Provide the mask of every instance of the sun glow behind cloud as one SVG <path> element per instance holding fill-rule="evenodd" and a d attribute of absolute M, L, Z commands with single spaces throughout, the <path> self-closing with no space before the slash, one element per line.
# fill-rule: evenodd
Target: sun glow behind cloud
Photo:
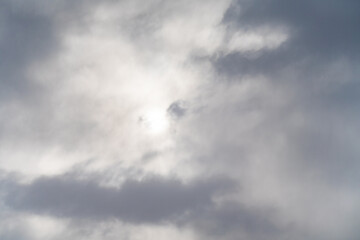
<path fill-rule="evenodd" d="M 139 121 L 145 129 L 147 133 L 154 135 L 157 135 L 165 133 L 169 128 L 170 125 L 168 117 L 166 113 L 166 112 L 161 109 L 157 108 L 149 108 L 139 119 Z"/>

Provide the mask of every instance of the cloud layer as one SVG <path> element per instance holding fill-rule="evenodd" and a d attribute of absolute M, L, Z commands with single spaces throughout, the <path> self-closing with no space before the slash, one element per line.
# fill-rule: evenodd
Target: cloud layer
<path fill-rule="evenodd" d="M 359 4 L 356 0 L 331 1 L 241 0 L 121 1 L 76 1 L 58 0 L 50 4 L 43 0 L 21 1 L 0 0 L 0 189 L 0 238 L 12 240 L 103 239 L 243 239 L 256 240 L 265 239 L 356 240 L 359 234 L 356 223 L 360 221 L 359 162 L 360 111 L 359 58 L 360 49 Z"/>

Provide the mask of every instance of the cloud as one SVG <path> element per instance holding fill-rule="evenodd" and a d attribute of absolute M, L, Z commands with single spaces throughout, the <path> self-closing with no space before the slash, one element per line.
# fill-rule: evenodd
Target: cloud
<path fill-rule="evenodd" d="M 173 103 L 168 107 L 167 111 L 170 116 L 175 119 L 179 119 L 183 117 L 186 113 L 187 112 L 186 105 L 184 102 L 180 101 L 177 101 Z"/>
<path fill-rule="evenodd" d="M 234 52 L 225 55 L 216 60 L 215 65 L 222 73 L 229 74 L 263 73 L 266 74 L 282 71 L 285 67 L 291 67 L 296 64 L 298 69 L 306 61 L 308 68 L 316 66 L 333 61 L 339 58 L 343 58 L 358 59 L 359 45 L 359 41 L 360 35 L 356 24 L 359 20 L 359 14 L 354 10 L 359 7 L 357 1 L 332 1 L 328 4 L 323 4 L 323 2 L 303 1 L 300 3 L 293 1 L 271 0 L 263 3 L 258 1 L 234 1 L 232 6 L 228 11 L 224 18 L 224 24 L 229 25 L 230 34 L 235 31 L 252 31 L 258 28 L 265 28 L 272 29 L 272 34 L 275 34 L 276 29 L 285 29 L 289 36 L 286 42 L 281 45 L 276 51 L 266 50 L 260 55 L 256 57 L 250 57 L 246 54 L 241 54 Z M 260 40 L 251 41 L 252 45 Z M 245 44 L 245 39 L 242 44 Z"/>
<path fill-rule="evenodd" d="M 327 5 L 323 2 L 303 1 L 300 3 L 293 1 L 274 0 L 272 1 L 266 1 L 261 8 L 258 1 L 238 1 L 243 11 L 235 17 L 237 22 L 238 26 L 252 27 L 258 25 L 283 25 L 291 28 L 292 36 L 292 46 L 297 46 L 298 50 L 303 51 L 307 54 L 319 54 L 329 56 L 333 54 L 348 55 L 357 54 L 355 50 L 359 47 L 358 44 L 359 32 L 356 27 L 356 23 L 359 19 L 359 14 L 354 10 L 359 6 L 357 2 L 352 0 L 339 2 L 337 1 L 330 1 Z"/>
<path fill-rule="evenodd" d="M 208 32 L 217 32 L 216 26 L 228 4 L 227 0 L 210 6 L 203 1 L 194 3 L 200 8 L 215 13 L 204 15 L 201 24 L 197 24 L 197 17 L 195 9 L 185 1 L 177 4 L 168 2 L 161 4 L 157 1 L 138 4 L 122 1 L 118 2 L 108 1 L 97 4 L 93 2 L 81 2 L 74 4 L 67 1 L 60 1 L 51 6 L 40 1 L 35 1 L 30 4 L 22 4 L 8 3 L 9 8 L 21 9 L 14 13 L 14 17 L 20 17 L 24 12 L 34 18 L 39 15 L 49 22 L 49 28 L 53 33 L 44 33 L 44 37 L 35 42 L 45 51 L 49 43 L 49 50 L 40 58 L 35 54 L 28 56 L 29 60 L 24 66 L 9 62 L 19 72 L 24 72 L 23 77 L 17 79 L 23 88 L 27 81 L 32 88 L 28 88 L 29 98 L 23 98 L 25 94 L 17 98 L 5 97 L 1 109 L 2 134 L 0 140 L 5 147 L 0 150 L 0 166 L 9 171 L 18 171 L 27 174 L 60 174 L 70 168 L 74 164 L 92 159 L 98 159 L 98 164 L 105 168 L 117 161 L 122 161 L 129 165 L 136 163 L 145 152 L 157 151 L 169 147 L 168 141 L 153 141 L 151 135 L 143 131 L 137 120 L 145 114 L 155 109 L 165 115 L 169 105 L 179 99 L 186 99 L 196 94 L 192 89 L 204 81 L 197 81 L 203 69 L 182 67 L 188 55 L 198 48 L 212 52 L 216 47 L 216 43 L 205 46 Z M 187 22 L 178 26 L 184 32 L 188 31 L 188 42 L 178 41 L 178 30 L 171 35 L 165 33 L 177 25 L 183 16 L 188 14 Z M 135 29 L 146 32 L 150 23 L 154 24 L 144 38 L 134 33 Z M 26 36 L 36 39 L 42 35 L 30 30 Z M 205 37 L 199 42 L 197 36 L 202 34 L 198 29 L 204 31 Z M 18 51 L 5 43 L 4 47 L 11 52 Z M 28 57 L 22 56 L 22 50 L 18 60 L 25 61 Z M 22 151 L 15 151 L 14 146 L 21 146 Z M 29 52 L 33 51 L 35 47 L 28 46 Z M 42 32 L 48 28 L 38 27 Z M 32 30 L 38 29 L 35 22 Z M 8 75 L 2 72 L 3 80 Z M 38 168 L 29 168 L 34 163 Z M 11 31 L 17 30 L 9 25 Z M 164 135 L 169 136 L 169 131 Z M 104 148 L 107 153 L 103 154 Z"/>
<path fill-rule="evenodd" d="M 296 154 L 292 153 L 291 158 L 298 154 L 296 162 L 302 162 L 308 159 L 307 163 L 313 166 L 311 162 L 318 162 L 321 169 L 323 162 L 328 162 L 329 178 L 341 176 L 347 178 L 354 175 L 339 171 L 344 164 L 351 164 L 356 168 L 357 164 L 352 155 L 358 153 L 354 148 L 350 149 L 353 138 L 342 130 L 345 125 L 354 130 L 358 128 L 351 122 L 359 118 L 358 112 L 353 109 L 359 99 L 355 96 L 358 91 L 358 71 L 356 66 L 359 62 L 358 53 L 360 32 L 355 24 L 359 19 L 359 14 L 354 11 L 359 5 L 354 1 L 345 1 L 341 2 L 333 1 L 326 5 L 321 2 L 305 1 L 298 3 L 287 1 L 276 0 L 263 3 L 255 1 L 235 1 L 224 17 L 224 24 L 229 25 L 230 32 L 236 32 L 236 29 L 255 29 L 261 27 L 273 27 L 274 34 L 277 28 L 287 29 L 289 36 L 286 42 L 272 50 L 258 50 L 263 52 L 253 56 L 236 52 L 232 52 L 215 60 L 214 67 L 231 79 L 242 79 L 246 76 L 262 75 L 271 82 L 266 91 L 272 89 L 280 94 L 283 102 L 272 110 L 282 117 L 266 120 L 274 129 L 279 122 L 283 124 L 278 130 L 284 132 L 289 138 L 289 147 L 294 151 L 298 151 L 290 147 L 301 148 Z M 292 114 L 299 116 L 298 125 L 285 127 L 284 122 L 297 120 L 286 117 Z M 257 96 L 265 101 L 266 96 Z M 342 158 L 346 163 L 337 161 Z M 338 169 L 337 173 L 333 173 L 334 169 Z M 265 119 L 273 113 L 268 113 Z"/>
<path fill-rule="evenodd" d="M 2 53 L 2 63 L 0 67 L 1 77 L 1 91 L 0 95 L 2 99 L 7 98 L 17 98 L 27 96 L 34 93 L 34 91 L 40 91 L 39 87 L 32 83 L 27 76 L 27 71 L 30 64 L 36 61 L 47 57 L 53 53 L 60 46 L 56 35 L 54 23 L 52 18 L 41 13 L 18 5 L 9 1 L 1 1 L 1 21 L 2 29 L 0 35 L 0 50 Z"/>
<path fill-rule="evenodd" d="M 53 178 L 40 178 L 27 185 L 16 185 L 9 189 L 9 193 L 5 199 L 6 204 L 15 209 L 21 211 L 43 214 L 48 214 L 59 217 L 63 217 L 93 219 L 108 219 L 115 218 L 126 222 L 141 223 L 156 223 L 162 221 L 170 221 L 182 216 L 187 212 L 206 207 L 213 204 L 212 198 L 217 191 L 225 191 L 230 186 L 231 182 L 220 180 L 203 181 L 186 184 L 174 179 L 164 179 L 160 177 L 151 177 L 140 181 L 132 180 L 127 180 L 118 188 L 103 187 L 93 182 L 72 180 L 61 177 L 55 177 Z"/>
<path fill-rule="evenodd" d="M 0 168 L 3 172 L 2 182 L 0 234 L 3 238 L 60 239 L 151 239 L 307 239 L 322 240 L 357 239 L 360 205 L 360 193 L 356 185 L 358 181 L 359 97 L 359 4 L 354 0 L 334 1 L 237 0 L 229 1 L 182 0 L 178 1 L 66 1 L 0 1 L 0 50 L 2 57 L 0 67 Z M 22 176 L 22 180 L 8 176 L 9 172 Z M 40 230 L 42 225 L 49 226 L 49 232 Z M 225 180 L 216 176 L 226 176 Z"/>
<path fill-rule="evenodd" d="M 126 180 L 119 188 L 102 186 L 93 180 L 77 180 L 65 175 L 61 176 L 36 179 L 30 183 L 22 184 L 12 179 L 3 179 L 3 186 L 2 190 L 5 194 L 4 202 L 12 210 L 19 213 L 25 213 L 51 217 L 81 221 L 92 221 L 97 223 L 108 222 L 115 219 L 126 224 L 145 225 L 155 226 L 161 224 L 170 223 L 180 228 L 189 228 L 213 238 L 227 236 L 231 239 L 236 236 L 249 236 L 253 239 L 264 239 L 269 236 L 280 238 L 284 233 L 281 224 L 274 221 L 275 212 L 270 209 L 261 209 L 248 207 L 238 202 L 234 202 L 222 199 L 224 195 L 238 191 L 236 183 L 229 179 L 223 178 L 216 178 L 204 180 L 195 180 L 191 182 L 185 183 L 175 179 L 168 179 L 157 176 L 150 176 L 140 180 Z M 52 227 L 53 221 L 48 223 Z M 43 224 L 47 223 L 44 218 Z"/>

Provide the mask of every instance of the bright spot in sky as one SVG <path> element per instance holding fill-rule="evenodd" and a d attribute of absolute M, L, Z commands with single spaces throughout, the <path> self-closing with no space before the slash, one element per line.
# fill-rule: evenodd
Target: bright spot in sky
<path fill-rule="evenodd" d="M 151 109 L 147 111 L 146 112 L 146 113 L 140 117 L 139 121 L 143 124 L 149 133 L 154 134 L 160 134 L 165 132 L 169 127 L 169 122 L 166 113 L 167 112 L 160 109 Z"/>

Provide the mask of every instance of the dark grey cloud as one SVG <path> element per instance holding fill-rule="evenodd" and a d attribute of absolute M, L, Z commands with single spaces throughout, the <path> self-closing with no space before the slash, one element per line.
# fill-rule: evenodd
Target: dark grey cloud
<path fill-rule="evenodd" d="M 19 240 L 32 239 L 31 237 L 27 236 L 20 231 L 19 232 L 15 231 L 11 232 L 12 231 L 10 231 L 0 234 L 1 239 L 6 240 Z"/>
<path fill-rule="evenodd" d="M 168 107 L 167 111 L 171 118 L 172 117 L 174 119 L 179 119 L 183 117 L 187 112 L 187 110 L 185 102 L 181 101 L 177 101 L 173 103 Z"/>
<path fill-rule="evenodd" d="M 0 2 L 0 16 L 1 21 L 0 44 L 1 59 L 0 66 L 0 81 L 1 85 L 0 96 L 1 99 L 8 98 L 16 98 L 25 97 L 41 89 L 29 79 L 27 71 L 32 63 L 39 61 L 51 55 L 59 47 L 59 43 L 56 34 L 54 22 L 52 18 L 33 9 L 29 9 L 15 2 L 4 0 Z"/>
<path fill-rule="evenodd" d="M 282 226 L 274 221 L 276 214 L 276 210 L 272 209 L 247 207 L 239 203 L 228 201 L 223 203 L 219 206 L 192 212 L 191 218 L 187 219 L 194 228 L 204 234 L 207 238 L 216 239 L 220 238 L 233 239 L 238 239 L 245 236 L 249 239 L 254 239 L 258 240 L 265 239 L 283 239 L 291 232 L 295 240 L 296 238 L 294 234 L 295 230 L 295 227 L 290 225 Z"/>
<path fill-rule="evenodd" d="M 276 50 L 264 50 L 256 57 L 249 57 L 248 55 L 239 53 L 231 53 L 215 60 L 215 65 L 220 72 L 227 74 L 256 74 L 263 73 L 267 74 L 281 71 L 285 68 L 295 64 L 303 70 L 309 71 L 322 67 L 324 63 L 328 63 L 339 58 L 347 58 L 359 60 L 360 44 L 360 31 L 358 27 L 360 20 L 360 15 L 358 10 L 360 6 L 358 1 L 349 0 L 341 1 L 288 1 L 282 0 L 254 1 L 240 1 L 233 1 L 233 7 L 230 8 L 224 18 L 224 24 L 230 25 L 230 32 L 238 28 L 249 30 L 258 27 L 268 27 L 275 28 L 280 26 L 289 30 L 290 38 Z M 305 63 L 306 69 L 301 65 Z M 240 12 L 238 9 L 236 6 L 240 6 Z"/>
<path fill-rule="evenodd" d="M 140 180 L 127 180 L 118 188 L 100 186 L 97 182 L 89 180 L 78 180 L 64 176 L 40 178 L 28 184 L 20 184 L 13 178 L 2 178 L 2 190 L 5 194 L 4 203 L 11 209 L 20 213 L 25 212 L 33 214 L 47 215 L 55 217 L 99 222 L 116 219 L 130 224 L 156 224 L 171 223 L 180 228 L 184 227 L 193 229 L 203 236 L 212 238 L 223 237 L 230 239 L 236 239 L 240 236 L 246 236 L 256 240 L 267 239 L 281 239 L 294 229 L 288 225 L 286 229 L 282 225 L 275 222 L 274 218 L 277 214 L 275 209 L 250 207 L 237 202 L 227 201 L 216 202 L 215 199 L 229 193 L 234 193 L 239 191 L 237 183 L 225 178 L 216 178 L 205 180 L 197 180 L 185 183 L 178 180 L 153 176 Z M 8 233 L 11 237 L 13 233 Z"/>
<path fill-rule="evenodd" d="M 36 180 L 30 184 L 26 185 L 11 184 L 8 194 L 5 199 L 6 204 L 15 210 L 31 212 L 41 214 L 48 214 L 60 217 L 95 219 L 118 219 L 126 222 L 141 223 L 156 223 L 162 221 L 167 221 L 174 220 L 189 211 L 193 211 L 200 208 L 204 208 L 213 204 L 212 199 L 216 193 L 223 191 L 228 191 L 232 184 L 229 180 L 215 180 L 194 182 L 186 184 L 174 179 L 167 179 L 159 177 L 153 177 L 147 178 L 141 181 L 133 180 L 128 180 L 123 183 L 120 188 L 115 188 L 103 187 L 94 182 L 73 180 L 60 177 L 42 178 Z"/>
<path fill-rule="evenodd" d="M 360 20 L 360 15 L 358 10 L 360 6 L 359 2 L 352 0 L 338 1 L 334 0 L 326 1 L 312 1 L 308 0 L 299 2 L 297 1 L 273 0 L 267 1 L 238 1 L 244 9 L 237 19 L 237 24 L 241 26 L 250 27 L 263 24 L 273 25 L 282 24 L 290 27 L 292 34 L 292 48 L 297 49 L 299 51 L 304 51 L 308 54 L 319 55 L 325 55 L 329 57 L 334 54 L 339 55 L 358 55 L 360 35 L 360 32 L 357 26 Z"/>

